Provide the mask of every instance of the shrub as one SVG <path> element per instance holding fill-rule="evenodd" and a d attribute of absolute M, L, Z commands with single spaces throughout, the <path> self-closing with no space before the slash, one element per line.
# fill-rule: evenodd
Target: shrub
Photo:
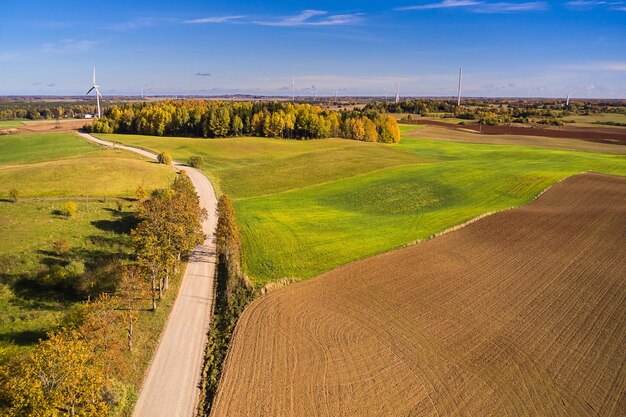
<path fill-rule="evenodd" d="M 16 203 L 18 200 L 18 191 L 14 188 L 9 190 L 9 199 L 14 203 Z"/>
<path fill-rule="evenodd" d="M 67 217 L 71 217 L 75 216 L 78 211 L 78 207 L 76 203 L 72 201 L 68 201 L 63 205 L 62 214 Z"/>
<path fill-rule="evenodd" d="M 121 213 L 123 210 L 123 204 L 122 202 L 118 200 L 116 203 L 116 207 L 118 212 Z"/>
<path fill-rule="evenodd" d="M 68 254 L 71 249 L 71 247 L 68 241 L 63 237 L 58 240 L 53 242 L 52 242 L 51 246 L 53 251 L 56 255 L 60 257 L 64 257 Z"/>
<path fill-rule="evenodd" d="M 141 185 L 136 189 L 135 194 L 139 200 L 141 200 L 145 199 L 148 195 L 148 194 Z"/>
<path fill-rule="evenodd" d="M 172 159 L 171 155 L 167 152 L 162 152 L 157 156 L 157 160 L 160 164 L 171 165 L 172 163 Z"/>
<path fill-rule="evenodd" d="M 189 158 L 189 166 L 193 167 L 194 168 L 200 168 L 204 163 L 202 156 L 200 156 L 194 155 Z"/>

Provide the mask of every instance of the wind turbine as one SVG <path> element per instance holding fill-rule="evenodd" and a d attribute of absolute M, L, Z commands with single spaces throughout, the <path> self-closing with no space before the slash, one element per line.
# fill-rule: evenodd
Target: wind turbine
<path fill-rule="evenodd" d="M 400 102 L 399 84 L 400 83 L 396 83 L 396 95 L 395 102 L 396 104 Z"/>
<path fill-rule="evenodd" d="M 97 110 L 98 118 L 102 117 L 101 116 L 100 98 L 102 98 L 102 96 L 99 91 L 99 87 L 96 83 L 96 70 L 94 66 L 93 75 L 93 82 L 92 86 L 88 91 L 86 94 L 87 95 L 93 90 L 95 90 L 97 102 Z"/>
<path fill-rule="evenodd" d="M 385 97 L 385 101 L 388 101 L 388 94 L 389 96 L 390 90 L 388 89 L 384 89 Z"/>
<path fill-rule="evenodd" d="M 568 93 L 566 101 L 566 107 L 569 108 L 570 100 L 570 94 L 572 93 Z"/>
<path fill-rule="evenodd" d="M 290 87 L 292 88 L 292 101 L 295 102 L 295 77 L 292 77 L 292 82 Z"/>
<path fill-rule="evenodd" d="M 313 91 L 313 101 L 316 101 L 317 87 L 315 85 L 311 85 L 313 86 L 311 87 Z"/>
<path fill-rule="evenodd" d="M 457 106 L 459 106 L 461 105 L 461 101 L 462 83 L 462 79 L 463 69 L 461 68 L 460 67 L 459 74 L 458 93 Z"/>

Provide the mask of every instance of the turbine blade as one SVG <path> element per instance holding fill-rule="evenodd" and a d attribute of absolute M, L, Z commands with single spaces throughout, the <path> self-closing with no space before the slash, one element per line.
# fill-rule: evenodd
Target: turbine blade
<path fill-rule="evenodd" d="M 87 95 L 93 90 L 94 90 L 95 87 L 92 87 L 91 90 L 90 88 L 86 94 Z"/>

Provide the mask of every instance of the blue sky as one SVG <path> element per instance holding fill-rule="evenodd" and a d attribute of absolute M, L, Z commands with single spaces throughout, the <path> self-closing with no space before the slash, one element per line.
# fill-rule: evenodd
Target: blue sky
<path fill-rule="evenodd" d="M 314 85 L 322 95 L 384 95 L 386 90 L 394 90 L 397 82 L 402 95 L 439 96 L 455 94 L 458 68 L 463 66 L 465 95 L 484 96 L 562 97 L 571 92 L 574 97 L 626 97 L 626 1 L 519 1 L 443 0 L 366 1 L 170 1 L 29 1 L 5 0 L 0 6 L 0 95 L 25 94 L 82 94 L 90 87 L 92 68 L 95 64 L 103 95 L 140 94 L 142 87 L 147 94 L 289 94 L 292 75 L 295 79 L 297 95 L 312 94 Z"/>

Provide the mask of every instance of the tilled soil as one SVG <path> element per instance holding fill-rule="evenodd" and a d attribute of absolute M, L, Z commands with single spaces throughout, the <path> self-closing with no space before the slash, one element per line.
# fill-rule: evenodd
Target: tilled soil
<path fill-rule="evenodd" d="M 212 416 L 622 416 L 626 414 L 626 178 L 586 173 L 564 180 L 527 206 L 495 214 L 438 238 L 341 267 L 311 280 L 279 289 L 255 301 L 245 312 L 237 325 Z"/>

